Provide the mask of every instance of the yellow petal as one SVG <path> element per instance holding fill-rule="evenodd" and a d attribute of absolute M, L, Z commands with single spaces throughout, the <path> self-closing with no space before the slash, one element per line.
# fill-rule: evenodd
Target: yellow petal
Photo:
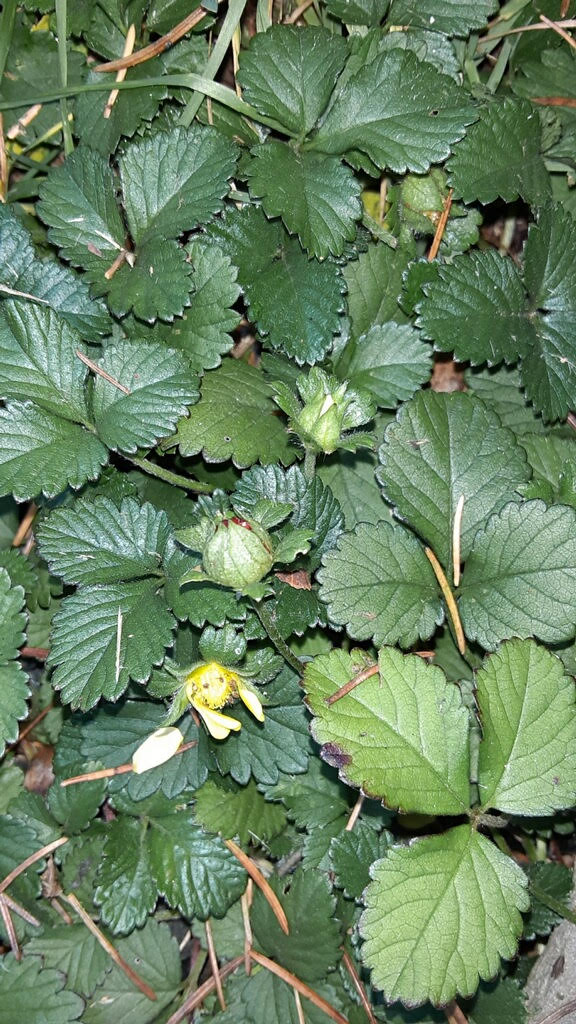
<path fill-rule="evenodd" d="M 263 722 L 264 720 L 264 715 L 261 702 L 259 698 L 255 692 L 249 689 L 242 684 L 237 683 L 237 688 L 239 696 L 248 709 L 258 721 Z"/>
<path fill-rule="evenodd" d="M 147 771 L 167 761 L 174 755 L 181 745 L 184 739 L 180 730 L 174 727 L 161 727 L 154 732 L 138 747 L 133 756 L 132 761 L 133 771 L 137 774 Z"/>
<path fill-rule="evenodd" d="M 242 723 L 231 717 L 223 714 L 203 704 L 197 699 L 193 699 L 192 704 L 204 721 L 208 730 L 214 739 L 225 739 L 229 735 L 230 731 L 239 731 Z"/>

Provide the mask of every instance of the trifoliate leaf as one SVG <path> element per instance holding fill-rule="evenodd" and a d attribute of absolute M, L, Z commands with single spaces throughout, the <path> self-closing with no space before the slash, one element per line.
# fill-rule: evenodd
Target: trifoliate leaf
<path fill-rule="evenodd" d="M 478 769 L 478 784 L 483 808 L 496 808 L 507 814 L 542 816 L 573 806 L 576 784 L 576 714 L 573 680 L 565 675 L 563 665 L 557 657 L 529 640 L 513 640 L 503 646 L 486 661 L 476 678 L 477 697 L 482 727 Z"/>
<path fill-rule="evenodd" d="M 338 768 L 343 780 L 375 798 L 380 798 L 390 807 L 398 807 L 407 812 L 456 815 L 464 813 L 469 804 L 468 714 L 455 687 L 447 682 L 442 672 L 413 655 L 403 655 L 392 647 L 380 650 L 378 671 L 330 706 L 326 700 L 364 667 L 356 657 L 338 649 L 319 657 L 306 668 L 304 682 L 308 705 L 315 716 L 312 727 L 313 737 L 322 745 L 322 757 Z"/>
<path fill-rule="evenodd" d="M 40 259 L 36 257 L 29 233 L 14 213 L 12 206 L 3 205 L 0 210 L 0 297 L 6 286 L 6 295 L 10 294 L 10 288 L 42 300 L 85 337 L 92 338 L 94 332 L 107 334 L 110 329 L 110 320 L 102 303 L 91 298 L 88 287 L 84 280 L 69 268 L 51 259 Z"/>
<path fill-rule="evenodd" d="M 286 817 L 281 807 L 265 800 L 252 780 L 245 786 L 228 791 L 222 789 L 209 779 L 195 794 L 195 815 L 198 822 L 207 830 L 219 834 L 224 838 L 239 837 L 240 843 L 247 844 L 252 840 L 260 843 L 281 833 L 286 825 Z"/>
<path fill-rule="evenodd" d="M 171 321 L 182 313 L 188 302 L 190 292 L 192 267 L 187 261 L 184 247 L 172 240 L 154 237 L 146 239 L 136 251 L 133 265 L 123 264 L 107 284 L 109 291 L 108 302 L 111 309 L 117 316 L 123 316 L 132 310 L 137 317 L 150 322 L 159 317 L 164 320 Z"/>
<path fill-rule="evenodd" d="M 361 253 L 356 261 L 349 262 L 343 270 L 343 276 L 347 286 L 348 310 L 351 322 L 351 336 L 356 339 L 368 332 L 373 326 L 395 320 L 400 322 L 405 319 L 397 301 L 402 291 L 402 276 L 408 262 L 409 257 L 401 251 L 395 250 L 383 243 L 370 245 L 365 252 Z"/>
<path fill-rule="evenodd" d="M 261 113 L 276 120 L 296 136 L 303 137 L 310 131 L 326 107 L 335 83 L 347 57 L 347 47 L 344 39 L 324 28 L 301 28 L 278 25 L 253 37 L 249 49 L 242 54 L 238 79 L 244 91 L 245 98 Z"/>
<path fill-rule="evenodd" d="M 449 181 L 455 190 L 455 196 L 469 203 L 477 201 L 487 204 L 501 197 L 508 203 L 519 197 L 534 205 L 550 196 L 550 179 L 541 154 L 541 131 L 538 111 L 527 101 L 509 97 L 500 103 L 493 103 L 482 112 L 479 122 L 471 126 L 466 135 L 456 146 L 448 164 Z"/>
<path fill-rule="evenodd" d="M 42 968 L 40 958 L 28 957 L 18 962 L 12 954 L 7 954 L 3 959 L 3 969 L 0 975 L 0 1024 L 11 1024 L 18 1019 L 26 1020 L 27 1024 L 71 1024 L 79 1018 L 85 1003 L 75 992 L 63 991 L 64 978 L 61 972 L 50 968 Z"/>
<path fill-rule="evenodd" d="M 127 148 L 119 164 L 127 220 L 133 240 L 138 244 L 153 238 L 175 238 L 205 222 L 222 207 L 222 197 L 228 192 L 228 180 L 233 174 L 237 155 L 235 147 L 212 127 L 196 125 L 190 128 L 176 126 L 165 132 L 158 132 Z"/>
<path fill-rule="evenodd" d="M 138 448 L 153 447 L 159 439 L 173 433 L 178 419 L 199 396 L 196 378 L 189 368 L 185 356 L 160 344 L 147 345 L 123 341 L 107 347 L 97 364 L 129 391 L 128 395 L 98 374 L 94 385 L 93 409 L 98 435 L 109 448 L 134 453 Z"/>
<path fill-rule="evenodd" d="M 484 836 L 466 824 L 442 834 L 416 841 L 409 846 L 395 847 L 373 869 L 373 880 L 365 892 L 365 910 L 359 923 L 363 939 L 362 960 L 372 971 L 372 984 L 383 991 L 388 1001 L 400 1000 L 411 1007 L 429 1000 L 436 1004 L 447 1004 L 457 994 L 472 995 L 480 979 L 492 978 L 499 968 L 500 957 L 512 958 L 522 927 L 521 911 L 528 909 L 527 879 L 516 863 L 500 851 Z"/>
<path fill-rule="evenodd" d="M 525 291 L 517 268 L 511 260 L 503 257 L 493 250 L 455 256 L 453 263 L 439 266 L 437 279 L 423 286 L 427 296 L 420 304 L 420 315 L 417 322 L 426 336 L 433 339 L 437 348 L 443 351 L 453 351 L 456 359 L 463 362 L 470 358 L 474 364 L 499 362 L 504 358 L 509 362 L 514 362 L 537 344 L 534 322 L 527 315 Z"/>
<path fill-rule="evenodd" d="M 103 275 L 122 250 L 125 240 L 125 231 L 115 197 L 115 179 L 108 162 L 99 154 L 85 147 L 79 147 L 61 166 L 51 169 L 42 186 L 38 212 L 50 229 L 49 238 L 60 248 L 62 256 L 74 265 L 85 269 L 89 280 L 95 285 L 100 294 L 107 290 L 108 284 Z"/>
<path fill-rule="evenodd" d="M 291 933 L 287 936 L 281 929 L 269 905 L 259 892 L 255 892 L 251 919 L 256 946 L 302 980 L 309 983 L 323 980 L 327 972 L 335 969 L 341 957 L 340 943 L 341 939 L 338 922 L 334 918 L 335 899 L 331 894 L 328 880 L 324 874 L 312 871 L 308 872 L 300 870 L 292 875 L 288 884 L 288 891 L 282 892 L 282 884 L 277 881 L 273 886 L 285 911 Z"/>
<path fill-rule="evenodd" d="M 379 834 L 372 828 L 359 822 L 352 831 L 344 831 L 330 842 L 330 859 L 336 886 L 343 889 L 346 898 L 359 900 L 363 891 L 370 882 L 370 867 L 377 860 L 384 857 L 390 844 L 390 835 L 385 832 Z"/>
<path fill-rule="evenodd" d="M 103 921 L 117 934 L 125 934 L 143 925 L 155 907 L 157 899 L 157 889 L 151 875 L 149 844 L 146 835 L 146 823 L 124 815 L 110 823 L 98 876 L 98 886 L 95 892 L 95 902 L 100 908 Z"/>
<path fill-rule="evenodd" d="M 576 598 L 572 581 L 576 570 L 576 512 L 567 506 L 555 505 L 547 509 L 542 501 L 529 501 L 522 504 L 509 503 L 499 514 L 493 516 L 477 534 L 463 574 L 459 607 L 465 631 L 469 638 L 476 640 L 487 650 L 494 650 L 499 641 L 513 636 L 528 637 L 533 636 L 552 644 L 570 640 L 574 635 L 576 627 Z"/>
<path fill-rule="evenodd" d="M 132 498 L 125 499 L 119 507 L 108 498 L 98 497 L 93 500 L 80 500 L 72 507 L 57 509 L 43 522 L 38 539 L 42 555 L 48 562 L 54 574 L 62 576 L 67 583 L 99 584 L 126 582 L 157 574 L 171 531 L 166 515 L 148 503 L 141 505 Z"/>
<path fill-rule="evenodd" d="M 361 184 L 338 159 L 313 153 L 297 152 L 280 142 L 271 141 L 255 150 L 247 170 L 251 194 L 262 199 L 262 205 L 268 217 L 281 216 L 290 234 L 298 234 L 302 246 L 319 259 L 331 254 L 338 255 L 342 252 L 345 242 L 354 239 L 356 232 L 356 222 L 362 215 L 362 206 L 360 200 Z"/>
<path fill-rule="evenodd" d="M 181 961 L 177 942 L 166 924 L 161 924 L 150 918 L 143 929 L 137 929 L 129 936 L 114 943 L 120 955 L 155 992 L 157 999 L 153 1002 L 138 989 L 122 969 L 114 966 L 101 985 L 97 987 L 82 1016 L 83 1024 L 108 1024 L 111 1006 L 123 1024 L 155 1024 L 159 1015 L 173 1000 L 178 992 L 181 981 Z"/>
<path fill-rule="evenodd" d="M 62 692 L 62 700 L 85 710 L 91 708 L 102 698 L 116 701 L 126 688 L 130 679 L 140 682 L 146 682 L 154 666 L 162 661 L 166 649 L 172 642 L 174 620 L 158 591 L 158 581 L 146 579 L 122 584 L 84 587 L 74 595 L 66 598 L 54 619 L 49 664 L 56 667 L 53 677 L 53 686 Z"/>
<path fill-rule="evenodd" d="M 436 32 L 465 37 L 474 29 L 481 29 L 497 6 L 496 0 L 393 0 L 389 18 L 392 24 L 405 25 L 430 29 Z"/>
<path fill-rule="evenodd" d="M 277 461 L 287 464 L 294 461 L 295 451 L 291 448 L 285 426 L 275 413 L 276 407 L 271 399 L 272 389 L 258 370 L 243 362 L 228 359 L 218 369 L 208 373 L 203 377 L 201 401 L 191 408 L 188 418 L 181 421 L 176 435 L 182 456 L 191 456 L 201 451 L 208 462 L 222 462 L 232 458 L 235 465 L 242 467 L 249 466 L 258 461 L 266 464 Z"/>
<path fill-rule="evenodd" d="M 232 495 L 232 504 L 248 518 L 255 514 L 257 504 L 265 498 L 281 505 L 285 503 L 292 509 L 290 524 L 294 528 L 308 530 L 312 547 L 311 563 L 314 568 L 319 564 L 322 554 L 333 548 L 343 529 L 343 517 L 338 503 L 329 488 L 317 477 L 308 482 L 299 466 L 294 466 L 284 472 L 279 466 L 255 467 L 244 474 Z"/>
<path fill-rule="evenodd" d="M 108 457 L 107 451 L 94 434 L 78 425 L 49 413 L 28 402 L 12 402 L 0 410 L 0 494 L 12 493 L 18 501 L 29 500 L 42 492 L 50 498 L 65 490 L 67 486 L 77 489 L 87 481 L 96 479 Z"/>
<path fill-rule="evenodd" d="M 26 953 L 40 955 L 43 959 L 43 969 L 56 969 L 66 975 L 65 988 L 88 998 L 103 979 L 110 966 L 109 956 L 91 932 L 82 924 L 55 926 L 39 937 L 34 937 L 26 944 Z"/>
<path fill-rule="evenodd" d="M 225 742 L 211 741 L 210 745 L 215 764 L 222 775 L 229 774 L 241 785 L 247 784 L 251 776 L 259 783 L 270 785 L 277 781 L 279 772 L 298 773 L 306 771 L 310 749 L 307 717 L 302 705 L 292 705 L 264 706 L 265 719 L 263 723 L 257 722 L 247 710 L 235 704 L 232 716 L 241 722 L 242 727 L 240 732 L 229 737 Z"/>
<path fill-rule="evenodd" d="M 412 534 L 403 528 L 381 520 L 378 524 L 360 524 L 353 534 L 346 534 L 340 540 L 336 549 L 324 556 L 323 567 L 318 574 L 321 599 L 326 603 L 331 621 L 345 626 L 350 636 L 356 639 L 374 638 L 375 645 L 400 643 L 404 647 L 410 647 L 419 639 L 428 639 L 444 618 L 437 583 L 431 566 L 420 543 Z"/>
<path fill-rule="evenodd" d="M 529 886 L 532 899 L 530 911 L 525 917 L 524 938 L 531 938 L 536 935 L 545 936 L 549 934 L 554 926 L 562 921 L 562 916 L 546 904 L 546 899 L 550 898 L 554 904 L 569 908 L 569 898 L 573 887 L 571 871 L 563 864 L 552 862 L 537 862 L 529 865 L 528 870 Z"/>
<path fill-rule="evenodd" d="M 378 523 L 386 512 L 374 474 L 377 463 L 375 453 L 364 450 L 353 454 L 341 450 L 328 459 L 319 468 L 319 475 L 323 482 L 329 486 L 344 513 L 346 529 L 351 530 L 360 522 Z"/>
<path fill-rule="evenodd" d="M 389 5 L 389 0 L 326 0 L 326 7 L 330 14 L 347 24 L 374 26 L 378 25 L 384 16 Z"/>
<path fill-rule="evenodd" d="M 463 560 L 467 557 L 479 526 L 491 512 L 496 512 L 515 495 L 516 486 L 529 478 L 530 472 L 523 449 L 516 443 L 513 434 L 501 426 L 497 416 L 480 401 L 464 393 L 448 394 L 422 390 L 400 410 L 396 420 L 387 428 L 379 454 L 382 465 L 377 474 L 384 496 L 395 508 L 396 515 L 407 521 L 430 546 L 445 568 L 450 565 L 454 515 L 459 497 L 464 496 L 461 535 L 461 552 Z"/>
<path fill-rule="evenodd" d="M 87 412 L 84 391 L 86 367 L 76 355 L 78 349 L 83 350 L 80 335 L 49 307 L 19 300 L 6 300 L 0 308 L 0 393 L 4 399 L 32 400 L 48 412 L 73 421 L 87 421 Z"/>
<path fill-rule="evenodd" d="M 345 154 L 351 150 L 358 150 L 365 154 L 380 168 L 402 173 L 408 170 L 425 173 L 433 163 L 439 163 L 446 159 L 453 144 L 464 135 L 465 127 L 476 119 L 476 114 L 462 88 L 428 63 L 423 63 L 410 51 L 393 50 L 379 55 L 350 78 L 345 88 L 338 92 L 311 145 L 318 151 L 331 154 Z M 380 101 L 383 94 L 387 96 L 385 105 Z"/>
<path fill-rule="evenodd" d="M 0 753 L 4 752 L 5 744 L 15 742 L 18 736 L 18 723 L 28 715 L 27 699 L 30 693 L 25 673 L 15 660 L 18 656 L 20 647 L 24 641 L 24 629 L 26 622 L 26 617 L 23 611 L 24 603 L 24 590 L 19 586 L 12 586 L 9 575 L 4 568 L 0 569 Z"/>
<path fill-rule="evenodd" d="M 257 324 L 259 330 L 273 348 L 281 350 L 300 364 L 304 362 L 314 363 L 322 359 L 333 343 L 333 336 L 340 328 L 339 314 L 345 304 L 342 295 L 343 284 L 338 268 L 332 261 L 310 261 L 297 240 L 289 237 L 280 223 L 268 221 L 262 211 L 253 206 L 247 206 L 210 226 L 210 234 L 229 256 L 238 270 L 238 279 L 250 309 L 250 316 Z"/>
<path fill-rule="evenodd" d="M 167 817 L 153 820 L 149 841 L 151 869 L 159 892 L 164 896 L 170 906 L 178 908 L 185 917 L 198 917 L 204 920 L 209 916 L 223 917 L 230 905 L 236 901 L 245 889 L 247 878 L 244 870 L 218 837 L 208 835 L 193 822 L 193 816 L 190 811 L 180 811 Z"/>
<path fill-rule="evenodd" d="M 429 346 L 423 342 L 418 332 L 411 326 L 389 322 L 383 325 L 373 327 L 356 341 L 350 341 L 336 366 L 337 375 L 348 380 L 353 387 L 368 391 L 380 407 L 394 409 L 401 402 L 411 397 L 429 378 L 432 364 L 432 356 Z"/>

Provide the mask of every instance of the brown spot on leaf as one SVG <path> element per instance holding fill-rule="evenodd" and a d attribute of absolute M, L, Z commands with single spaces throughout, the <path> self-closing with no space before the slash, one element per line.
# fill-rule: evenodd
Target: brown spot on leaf
<path fill-rule="evenodd" d="M 291 572 L 276 572 L 275 574 L 278 579 L 294 589 L 312 590 L 312 585 L 309 574 L 304 570 L 296 570 Z"/>
<path fill-rule="evenodd" d="M 328 764 L 335 768 L 340 769 L 344 767 L 350 763 L 352 759 L 350 755 L 346 753 L 335 743 L 325 743 L 321 749 L 321 756 Z"/>

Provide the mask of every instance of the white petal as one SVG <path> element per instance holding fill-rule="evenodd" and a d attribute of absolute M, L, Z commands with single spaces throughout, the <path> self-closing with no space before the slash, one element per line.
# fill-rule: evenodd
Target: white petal
<path fill-rule="evenodd" d="M 263 722 L 264 720 L 264 715 L 261 702 L 256 693 L 244 686 L 237 684 L 238 693 L 243 702 L 251 713 L 258 721 Z"/>
<path fill-rule="evenodd" d="M 176 752 L 183 742 L 184 737 L 178 728 L 172 727 L 161 727 L 154 732 L 138 747 L 133 756 L 132 761 L 133 771 L 137 774 L 147 771 L 169 760 Z"/>

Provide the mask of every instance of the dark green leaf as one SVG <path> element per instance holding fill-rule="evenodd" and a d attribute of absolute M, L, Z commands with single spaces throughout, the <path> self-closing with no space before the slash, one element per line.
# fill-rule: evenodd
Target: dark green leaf
<path fill-rule="evenodd" d="M 408 255 L 400 251 L 392 249 L 384 243 L 370 244 L 365 253 L 361 253 L 356 261 L 349 262 L 344 269 L 343 276 L 347 286 L 347 297 L 352 337 L 357 338 L 367 333 L 373 326 L 393 320 L 400 321 L 405 319 L 397 301 L 402 291 L 402 276 L 408 262 Z"/>
<path fill-rule="evenodd" d="M 326 460 L 319 468 L 319 475 L 323 482 L 329 486 L 344 513 L 346 529 L 353 530 L 358 523 L 365 522 L 376 523 L 381 521 L 386 512 L 374 474 L 377 464 L 377 457 L 373 452 L 364 450 L 356 453 L 341 451 Z"/>
<path fill-rule="evenodd" d="M 79 785 L 64 787 L 60 786 L 60 779 L 55 779 L 47 794 L 47 806 L 56 821 L 60 823 L 64 832 L 68 835 L 80 832 L 86 828 L 97 814 L 98 810 L 104 799 L 106 788 L 106 780 L 91 780 Z"/>
<path fill-rule="evenodd" d="M 359 900 L 370 879 L 370 869 L 372 864 L 384 856 L 390 844 L 390 838 L 387 832 L 379 834 L 372 828 L 360 822 L 352 831 L 344 831 L 330 842 L 330 858 L 335 877 L 335 883 L 349 899 Z"/>
<path fill-rule="evenodd" d="M 536 935 L 545 936 L 549 934 L 554 926 L 561 922 L 562 918 L 560 914 L 550 908 L 544 901 L 548 897 L 568 908 L 570 894 L 572 890 L 572 876 L 570 871 L 564 864 L 548 862 L 532 863 L 528 869 L 529 886 L 532 897 L 530 912 L 525 918 L 524 935 L 528 939 Z"/>
<path fill-rule="evenodd" d="M 102 918 L 115 934 L 125 934 L 143 925 L 155 907 L 157 898 L 157 889 L 151 875 L 150 852 L 146 834 L 146 823 L 123 816 L 110 823 L 98 876 L 98 886 L 95 892 L 95 902 L 100 906 Z"/>
<path fill-rule="evenodd" d="M 55 926 L 41 936 L 34 937 L 26 944 L 26 953 L 40 955 L 43 959 L 43 969 L 58 970 L 66 975 L 65 988 L 88 998 L 103 979 L 110 966 L 109 956 L 91 932 L 82 924 Z"/>
<path fill-rule="evenodd" d="M 489 16 L 497 7 L 497 0 L 392 0 L 390 15 L 391 23 L 432 29 L 436 32 L 460 36 L 467 36 L 471 30 L 483 28 Z"/>
<path fill-rule="evenodd" d="M 268 785 L 276 782 L 280 771 L 286 773 L 305 772 L 308 763 L 309 747 L 308 724 L 304 708 L 300 705 L 265 706 L 265 722 L 259 723 L 244 709 L 236 704 L 233 716 L 242 723 L 241 732 L 231 735 L 225 742 L 212 741 L 210 745 L 216 766 L 222 774 L 229 774 L 241 785 L 247 784 L 251 775 L 258 782 Z"/>
<path fill-rule="evenodd" d="M 374 326 L 356 341 L 350 341 L 336 366 L 337 375 L 348 380 L 354 387 L 368 391 L 380 407 L 393 409 L 401 402 L 411 397 L 429 378 L 432 364 L 432 352 L 412 326 L 390 322 L 383 325 Z"/>
<path fill-rule="evenodd" d="M 288 817 L 293 820 L 298 828 L 306 829 L 310 832 L 321 830 L 339 819 L 349 811 L 349 791 L 339 780 L 335 771 L 316 757 L 310 759 L 308 770 L 303 775 L 289 775 L 281 774 L 275 784 L 266 788 L 266 795 L 273 799 L 280 799 L 287 809 Z"/>
<path fill-rule="evenodd" d="M 383 18 L 389 5 L 389 0 L 326 0 L 326 6 L 330 14 L 347 24 L 374 26 L 379 24 Z"/>
<path fill-rule="evenodd" d="M 195 817 L 205 829 L 219 834 L 224 838 L 239 837 L 240 843 L 247 844 L 252 840 L 260 844 L 282 832 L 286 823 L 286 817 L 281 807 L 266 801 L 258 791 L 253 781 L 242 787 L 229 791 L 223 790 L 210 779 L 195 793 Z"/>
<path fill-rule="evenodd" d="M 3 969 L 0 975 L 0 1024 L 13 1024 L 17 1020 L 26 1021 L 26 1024 L 70 1024 L 80 1017 L 84 1004 L 82 999 L 73 992 L 63 991 L 64 979 L 60 972 L 50 968 L 42 968 L 39 958 L 30 957 L 18 962 L 11 953 L 3 957 Z"/>
<path fill-rule="evenodd" d="M 466 374 L 466 382 L 468 387 L 496 412 L 503 426 L 508 427 L 523 441 L 523 435 L 542 434 L 545 430 L 542 420 L 528 403 L 521 387 L 520 375 L 517 369 L 501 367 L 493 370 L 486 369 L 470 371 Z"/>
<path fill-rule="evenodd" d="M 174 240 L 148 237 L 136 251 L 133 265 L 123 264 L 108 283 L 110 308 L 119 317 L 131 311 L 143 320 L 152 321 L 157 317 L 169 321 L 182 314 L 190 298 L 192 266 L 187 262 L 185 249 Z"/>

